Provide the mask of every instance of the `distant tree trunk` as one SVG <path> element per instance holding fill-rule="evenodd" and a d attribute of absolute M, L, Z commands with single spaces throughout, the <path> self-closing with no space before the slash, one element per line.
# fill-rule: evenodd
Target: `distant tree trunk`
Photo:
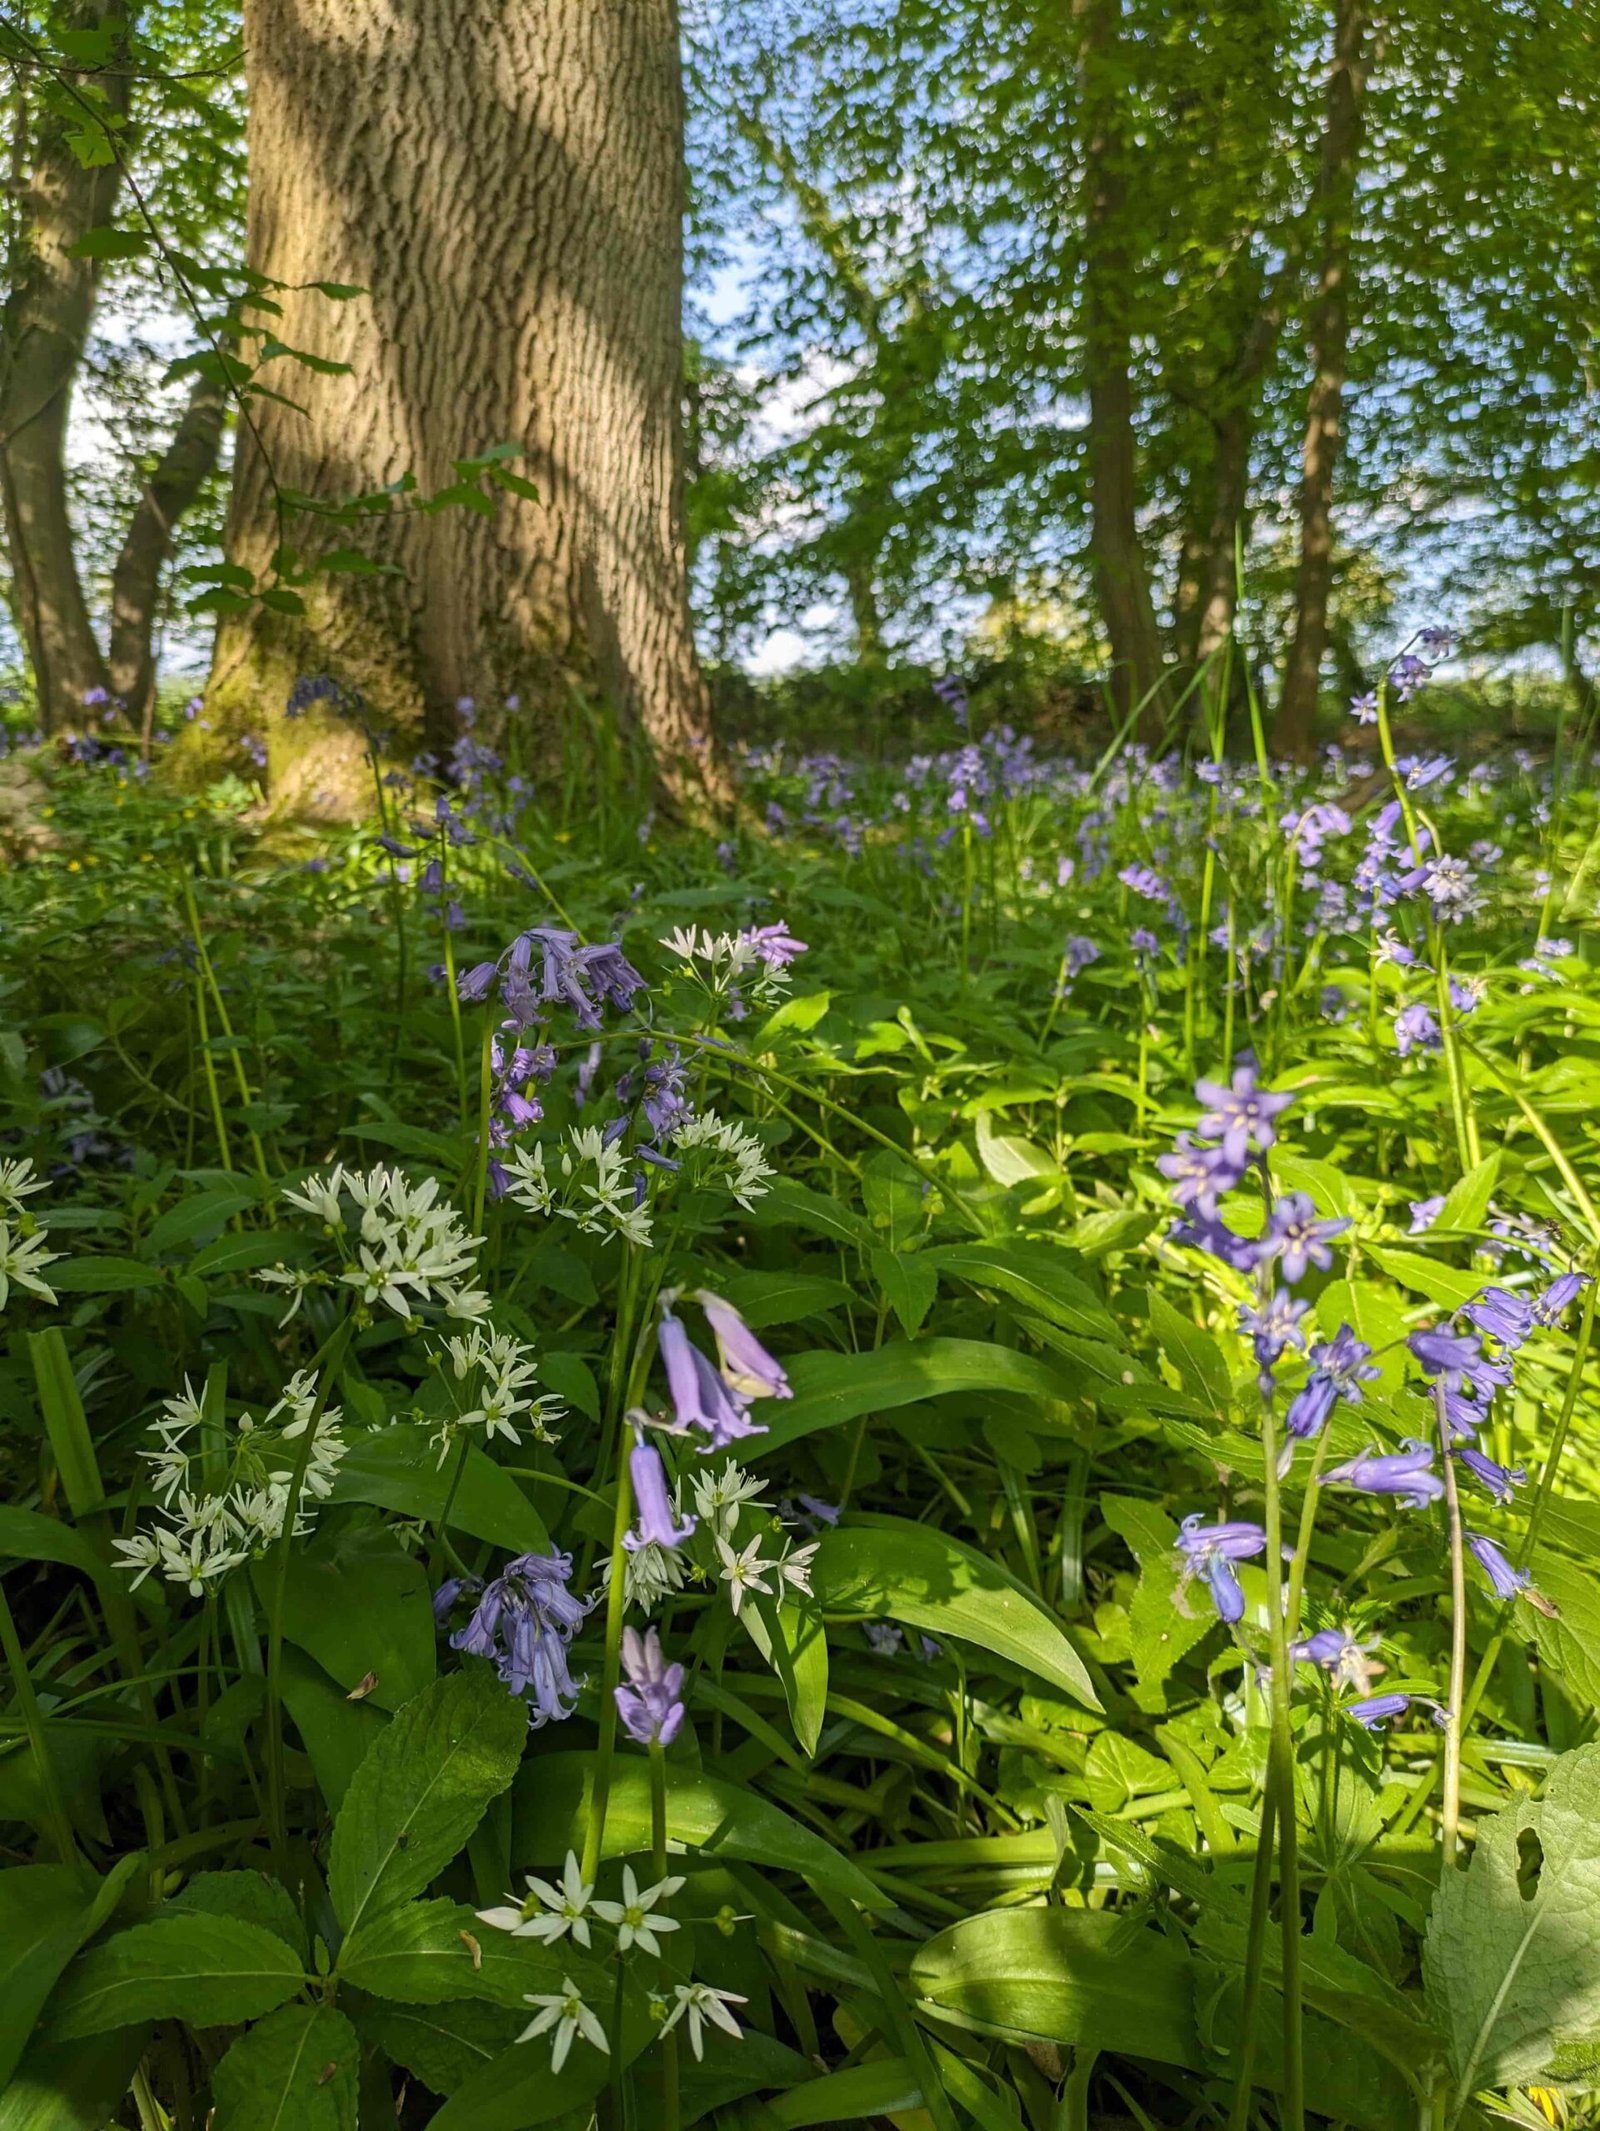
<path fill-rule="evenodd" d="M 1137 522 L 1138 490 L 1128 293 L 1136 270 L 1126 208 L 1129 145 L 1122 107 L 1121 0 L 1072 0 L 1080 35 L 1079 60 L 1085 178 L 1084 236 L 1084 369 L 1089 408 L 1088 455 L 1092 539 L 1097 595 L 1111 648 L 1113 704 L 1121 717 L 1141 703 L 1141 736 L 1158 738 L 1167 714 L 1160 643 Z"/>
<path fill-rule="evenodd" d="M 0 502 L 12 570 L 16 619 L 46 730 L 81 715 L 86 692 L 109 687 L 108 673 L 93 632 L 76 561 L 68 504 L 64 447 L 74 385 L 92 319 L 97 272 L 93 261 L 68 257 L 69 248 L 112 216 L 121 174 L 115 161 L 85 169 L 68 144 L 71 122 L 41 99 L 34 102 L 35 142 L 17 208 L 0 339 Z M 66 9 L 63 29 L 86 30 L 106 24 L 126 30 L 130 18 L 125 8 L 91 0 Z M 114 65 L 95 81 L 114 113 L 126 112 L 130 77 Z"/>
<path fill-rule="evenodd" d="M 1195 660 L 1202 665 L 1217 654 L 1233 630 L 1237 599 L 1237 542 L 1248 504 L 1252 420 L 1248 404 L 1223 405 L 1215 421 L 1213 480 L 1213 512 L 1208 532 L 1195 644 Z"/>
<path fill-rule="evenodd" d="M 1327 89 L 1319 190 L 1322 257 L 1310 317 L 1311 382 L 1308 394 L 1300 502 L 1300 552 L 1296 584 L 1294 628 L 1273 737 L 1279 752 L 1305 758 L 1313 746 L 1333 572 L 1332 505 L 1341 438 L 1351 314 L 1352 238 L 1368 59 L 1368 0 L 1335 0 L 1334 54 Z"/>
<path fill-rule="evenodd" d="M 1208 540 L 1213 518 L 1213 474 L 1208 455 L 1191 466 L 1186 490 L 1173 597 L 1172 653 L 1179 669 L 1192 667 L 1195 660 L 1208 557 Z"/>
<path fill-rule="evenodd" d="M 162 571 L 171 551 L 176 528 L 216 464 L 226 409 L 226 396 L 220 384 L 197 376 L 176 431 L 153 471 L 143 483 L 141 497 L 132 515 L 112 575 L 109 650 L 110 686 L 135 724 L 147 725 L 155 694 L 154 629 Z"/>
<path fill-rule="evenodd" d="M 367 293 L 344 303 L 291 287 L 272 329 L 281 341 L 351 365 L 343 376 L 275 366 L 271 377 L 305 412 L 259 398 L 239 440 L 227 552 L 262 581 L 281 537 L 277 486 L 333 500 L 415 475 L 424 492 L 452 482 L 452 462 L 508 441 L 523 447 L 538 503 L 500 492 L 489 516 L 458 506 L 428 517 L 397 510 L 351 532 L 296 513 L 286 536 L 303 555 L 355 543 L 403 574 L 315 579 L 303 618 L 256 607 L 221 624 L 207 703 L 215 722 L 267 732 L 275 802 L 351 804 L 364 782 L 355 735 L 314 717 L 286 726 L 280 713 L 297 678 L 320 671 L 361 692 L 375 720 L 413 736 L 448 736 L 457 699 L 470 694 L 494 711 L 509 692 L 545 719 L 568 715 L 573 687 L 605 693 L 653 746 L 669 791 L 685 804 L 721 790 L 690 625 L 681 502 L 683 102 L 675 0 L 340 0 L 244 0 L 250 155 L 249 264 L 275 281 L 356 283 Z"/>

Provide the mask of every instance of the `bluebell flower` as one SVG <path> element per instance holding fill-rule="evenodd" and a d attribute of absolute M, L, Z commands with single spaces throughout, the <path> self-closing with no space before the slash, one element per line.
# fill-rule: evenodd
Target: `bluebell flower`
<path fill-rule="evenodd" d="M 1083 936 L 1068 937 L 1064 952 L 1068 978 L 1074 978 L 1089 966 L 1100 958 L 1100 950 L 1094 941 Z"/>
<path fill-rule="evenodd" d="M 1288 1433 L 1305 1440 L 1318 1434 L 1339 1399 L 1354 1404 L 1362 1399 L 1361 1383 L 1376 1379 L 1382 1371 L 1370 1362 L 1371 1347 L 1356 1336 L 1349 1324 L 1342 1324 L 1334 1339 L 1310 1349 L 1311 1375 L 1290 1403 L 1285 1419 Z"/>
<path fill-rule="evenodd" d="M 1235 1069 L 1228 1085 L 1205 1079 L 1196 1084 L 1196 1097 L 1206 1108 L 1197 1125 L 1202 1137 L 1219 1140 L 1230 1163 L 1243 1170 L 1250 1152 L 1268 1150 L 1276 1141 L 1275 1119 L 1296 1100 L 1294 1095 L 1259 1088 L 1255 1067 L 1246 1063 Z"/>
<path fill-rule="evenodd" d="M 1493 1338 L 1503 1347 L 1515 1350 L 1522 1345 L 1533 1329 L 1533 1305 L 1529 1299 L 1499 1286 L 1490 1286 L 1462 1308 L 1460 1314 L 1480 1332 Z"/>
<path fill-rule="evenodd" d="M 1327 1673 L 1334 1686 L 1355 1686 L 1364 1693 L 1370 1688 L 1374 1676 L 1382 1672 L 1384 1666 L 1373 1663 L 1373 1655 L 1380 1646 L 1378 1638 L 1366 1643 L 1359 1642 L 1350 1629 L 1329 1627 L 1292 1644 L 1289 1653 L 1291 1660 L 1315 1665 Z"/>
<path fill-rule="evenodd" d="M 1401 1007 L 1395 1017 L 1395 1034 L 1397 1050 L 1402 1057 L 1410 1055 L 1412 1051 L 1435 1052 L 1442 1048 L 1442 1039 L 1437 1021 L 1425 1003 L 1417 1002 Z"/>
<path fill-rule="evenodd" d="M 1310 1309 L 1309 1301 L 1295 1298 L 1287 1289 L 1279 1288 L 1263 1304 L 1240 1306 L 1239 1326 L 1250 1333 L 1256 1360 L 1263 1371 L 1271 1369 L 1289 1346 L 1304 1347 L 1304 1336 L 1300 1322 Z"/>
<path fill-rule="evenodd" d="M 1167 885 L 1153 868 L 1140 864 L 1130 864 L 1120 870 L 1117 877 L 1119 881 L 1142 898 L 1153 901 L 1167 901 L 1169 896 Z"/>
<path fill-rule="evenodd" d="M 653 1624 L 642 1638 L 632 1626 L 623 1630 L 621 1656 L 627 1683 L 615 1688 L 615 1702 L 624 1728 L 637 1743 L 649 1747 L 670 1745 L 681 1727 L 686 1709 L 683 1700 L 684 1668 L 681 1663 L 666 1664 L 657 1629 Z"/>
<path fill-rule="evenodd" d="M 1439 1729 L 1448 1727 L 1448 1712 L 1437 1702 L 1399 1692 L 1392 1692 L 1362 1699 L 1343 1705 L 1342 1713 L 1370 1731 L 1380 1730 L 1392 1719 L 1404 1714 L 1414 1701 L 1422 1701 L 1429 1707 L 1432 1720 Z"/>
<path fill-rule="evenodd" d="M 1245 1602 L 1234 1565 L 1237 1560 L 1256 1556 L 1266 1547 L 1264 1528 L 1245 1520 L 1203 1525 L 1199 1512 L 1183 1519 L 1176 1545 L 1184 1560 L 1180 1590 L 1194 1576 L 1203 1576 L 1207 1582 L 1220 1620 L 1233 1624 L 1243 1617 Z"/>
<path fill-rule="evenodd" d="M 1544 1328 L 1554 1328 L 1588 1282 L 1588 1276 L 1573 1272 L 1567 1272 L 1557 1277 L 1546 1290 L 1535 1299 L 1532 1305 L 1533 1322 Z"/>
<path fill-rule="evenodd" d="M 1282 1278 L 1290 1285 L 1298 1285 L 1311 1265 L 1325 1271 L 1333 1264 L 1328 1240 L 1345 1232 L 1352 1224 L 1348 1217 L 1318 1218 L 1312 1199 L 1304 1192 L 1289 1193 L 1277 1201 L 1258 1245 L 1258 1261 L 1263 1263 L 1276 1257 Z"/>
<path fill-rule="evenodd" d="M 485 1587 L 469 1622 L 449 1639 L 454 1649 L 490 1659 L 510 1694 L 531 1697 L 530 1724 L 533 1728 L 571 1716 L 579 1694 L 568 1668 L 568 1647 L 590 1608 L 570 1593 L 571 1556 L 554 1551 L 548 1555 L 530 1553 L 515 1558 Z"/>
<path fill-rule="evenodd" d="M 1408 1203 L 1411 1220 L 1409 1232 L 1413 1236 L 1427 1232 L 1435 1223 L 1445 1204 L 1445 1196 L 1441 1194 L 1428 1197 L 1418 1201 Z"/>
<path fill-rule="evenodd" d="M 1466 1544 L 1483 1570 L 1496 1597 L 1508 1601 L 1531 1586 L 1531 1576 L 1527 1571 L 1514 1568 L 1496 1543 L 1484 1536 L 1467 1533 Z"/>
<path fill-rule="evenodd" d="M 733 1305 L 704 1288 L 694 1295 L 705 1313 L 717 1345 L 721 1376 L 739 1397 L 747 1401 L 763 1397 L 790 1398 L 793 1394 L 785 1369 L 755 1336 Z"/>
<path fill-rule="evenodd" d="M 1145 926 L 1135 928 L 1130 937 L 1130 945 L 1136 957 L 1150 957 L 1159 953 L 1160 942 L 1157 936 Z"/>
<path fill-rule="evenodd" d="M 1377 695 L 1375 691 L 1368 691 L 1352 698 L 1349 705 L 1350 714 L 1359 724 L 1370 724 L 1376 722 L 1378 713 Z"/>
<path fill-rule="evenodd" d="M 726 1384 L 704 1355 L 693 1345 L 681 1321 L 669 1310 L 663 1309 L 658 1327 L 658 1343 L 675 1411 L 677 1429 L 699 1428 L 710 1438 L 708 1448 L 719 1449 L 740 1438 L 767 1432 L 764 1426 L 750 1422 L 747 1402 Z"/>
<path fill-rule="evenodd" d="M 1440 1378 L 1448 1389 L 1459 1389 L 1461 1384 L 1482 1360 L 1481 1342 L 1475 1335 L 1459 1333 L 1437 1327 L 1423 1327 L 1411 1333 L 1407 1341 L 1408 1348 L 1426 1375 Z"/>
<path fill-rule="evenodd" d="M 1172 1198 L 1179 1206 L 1191 1206 L 1204 1216 L 1214 1216 L 1218 1197 L 1235 1187 L 1242 1179 L 1243 1169 L 1230 1161 L 1224 1148 L 1201 1146 L 1189 1132 L 1180 1132 L 1174 1150 L 1157 1158 L 1156 1167 L 1172 1183 Z"/>
<path fill-rule="evenodd" d="M 1526 1474 L 1523 1467 L 1508 1469 L 1468 1444 L 1452 1447 L 1451 1454 L 1483 1484 L 1494 1500 L 1502 1504 L 1510 1500 L 1515 1489 L 1525 1484 Z"/>
<path fill-rule="evenodd" d="M 681 1523 L 676 1520 L 663 1462 L 658 1451 L 638 1434 L 629 1456 L 629 1471 L 638 1512 L 637 1525 L 624 1536 L 624 1546 L 631 1552 L 651 1544 L 673 1551 L 696 1530 L 697 1518 L 688 1514 Z"/>
<path fill-rule="evenodd" d="M 1361 1492 L 1394 1495 L 1419 1510 L 1444 1494 L 1444 1482 L 1433 1469 L 1434 1449 L 1413 1439 L 1404 1440 L 1400 1453 L 1379 1454 L 1372 1448 L 1326 1473 L 1324 1485 L 1348 1487 Z"/>

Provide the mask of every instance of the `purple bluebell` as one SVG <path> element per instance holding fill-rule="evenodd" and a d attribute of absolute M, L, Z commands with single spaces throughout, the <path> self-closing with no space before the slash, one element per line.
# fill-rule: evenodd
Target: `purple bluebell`
<path fill-rule="evenodd" d="M 1378 712 L 1377 696 L 1375 691 L 1368 691 L 1351 698 L 1349 706 L 1350 715 L 1360 724 L 1376 723 Z"/>
<path fill-rule="evenodd" d="M 1453 1447 L 1451 1454 L 1480 1481 L 1494 1500 L 1502 1504 L 1510 1501 L 1516 1488 L 1525 1484 L 1526 1473 L 1523 1467 L 1508 1469 L 1468 1444 Z"/>
<path fill-rule="evenodd" d="M 1239 1313 L 1239 1326 L 1250 1333 L 1256 1360 L 1263 1371 L 1270 1370 L 1289 1346 L 1304 1347 L 1304 1335 L 1300 1322 L 1310 1309 L 1310 1302 L 1295 1298 L 1287 1289 L 1279 1288 L 1263 1304 L 1241 1306 Z"/>
<path fill-rule="evenodd" d="M 734 1306 L 712 1292 L 701 1289 L 694 1295 L 704 1312 L 717 1345 L 719 1366 L 724 1380 L 740 1398 L 747 1400 L 765 1397 L 784 1399 L 793 1395 L 784 1367 L 765 1349 Z"/>
<path fill-rule="evenodd" d="M 703 1354 L 693 1345 L 682 1322 L 669 1310 L 663 1310 L 658 1327 L 658 1342 L 679 1429 L 699 1428 L 710 1438 L 708 1448 L 720 1449 L 737 1439 L 766 1432 L 765 1427 L 750 1422 L 747 1402 L 728 1386 Z"/>
<path fill-rule="evenodd" d="M 624 1536 L 624 1547 L 633 1552 L 651 1543 L 673 1551 L 696 1530 L 697 1520 L 692 1514 L 677 1523 L 660 1452 L 638 1436 L 629 1455 L 629 1470 L 638 1516 L 637 1525 Z"/>
<path fill-rule="evenodd" d="M 839 1507 L 807 1493 L 801 1493 L 797 1498 L 800 1507 L 807 1515 L 829 1527 L 837 1527 L 842 1513 Z"/>
<path fill-rule="evenodd" d="M 1442 1706 L 1425 1698 L 1398 1692 L 1392 1692 L 1366 1698 L 1343 1705 L 1343 1713 L 1370 1731 L 1382 1729 L 1390 1720 L 1404 1714 L 1414 1701 L 1424 1701 L 1429 1708 L 1432 1721 L 1442 1730 L 1448 1723 L 1448 1714 Z"/>
<path fill-rule="evenodd" d="M 1263 1152 L 1276 1142 L 1275 1119 L 1296 1100 L 1293 1094 L 1259 1088 L 1255 1066 L 1245 1064 L 1235 1068 L 1229 1085 L 1205 1079 L 1196 1084 L 1196 1097 L 1206 1108 L 1197 1125 L 1201 1136 L 1220 1141 L 1229 1161 L 1242 1170 L 1252 1149 Z"/>
<path fill-rule="evenodd" d="M 1571 1271 L 1558 1276 L 1532 1303 L 1532 1320 L 1541 1327 L 1550 1328 L 1556 1326 L 1589 1281 L 1587 1276 Z"/>
<path fill-rule="evenodd" d="M 1371 1346 L 1359 1339 L 1348 1324 L 1342 1324 L 1333 1339 L 1310 1349 L 1311 1372 L 1306 1383 L 1291 1401 L 1285 1418 L 1288 1432 L 1304 1440 L 1318 1434 L 1339 1399 L 1354 1404 L 1362 1399 L 1361 1383 L 1376 1379 L 1382 1371 L 1370 1362 Z"/>
<path fill-rule="evenodd" d="M 1202 1146 L 1187 1132 L 1180 1132 L 1173 1150 L 1156 1158 L 1156 1166 L 1172 1185 L 1171 1196 L 1179 1206 L 1190 1206 L 1206 1217 L 1215 1215 L 1217 1198 L 1239 1184 L 1244 1170 L 1229 1160 L 1224 1148 Z"/>
<path fill-rule="evenodd" d="M 1165 882 L 1153 868 L 1142 864 L 1129 864 L 1118 873 L 1117 879 L 1133 892 L 1146 900 L 1166 902 L 1169 892 Z"/>
<path fill-rule="evenodd" d="M 1267 1541 L 1263 1527 L 1243 1520 L 1204 1525 L 1198 1512 L 1183 1520 L 1176 1546 L 1184 1558 L 1182 1584 L 1197 1575 L 1206 1579 L 1220 1620 L 1232 1625 L 1242 1618 L 1245 1608 L 1244 1596 L 1234 1565 L 1237 1560 L 1252 1557 L 1263 1550 Z"/>
<path fill-rule="evenodd" d="M 432 1603 L 436 1623 L 442 1625 L 448 1617 L 462 1593 L 468 1591 L 476 1592 L 481 1586 L 480 1579 L 468 1576 L 457 1576 L 445 1580 L 434 1592 Z"/>
<path fill-rule="evenodd" d="M 1525 1342 L 1533 1327 L 1533 1308 L 1529 1299 L 1499 1286 L 1492 1286 L 1483 1290 L 1461 1310 L 1460 1315 L 1473 1325 L 1478 1332 L 1493 1338 L 1503 1347 L 1515 1349 Z"/>
<path fill-rule="evenodd" d="M 784 922 L 750 928 L 739 935 L 741 941 L 753 947 L 769 969 L 783 969 L 808 950 L 808 944 L 793 938 Z"/>
<path fill-rule="evenodd" d="M 1411 1333 L 1406 1343 L 1426 1376 L 1442 1378 L 1447 1388 L 1457 1388 L 1480 1363 L 1482 1356 L 1481 1342 L 1475 1335 L 1459 1333 L 1437 1327 L 1423 1327 Z"/>
<path fill-rule="evenodd" d="M 1150 957 L 1160 952 L 1160 939 L 1146 927 L 1136 927 L 1130 937 L 1130 945 L 1136 957 Z"/>
<path fill-rule="evenodd" d="M 1348 1487 L 1361 1492 L 1394 1495 L 1419 1510 L 1444 1494 L 1444 1482 L 1433 1469 L 1434 1449 L 1413 1439 L 1405 1439 L 1399 1453 L 1379 1454 L 1371 1447 L 1360 1456 L 1328 1471 L 1324 1479 L 1324 1485 Z"/>
<path fill-rule="evenodd" d="M 1496 1597 L 1502 1600 L 1512 1599 L 1531 1586 L 1531 1576 L 1527 1571 L 1514 1568 L 1502 1551 L 1492 1540 L 1484 1536 L 1468 1533 L 1465 1542 L 1484 1572 Z"/>
<path fill-rule="evenodd" d="M 1326 1271 L 1333 1265 L 1329 1240 L 1345 1232 L 1352 1224 L 1348 1217 L 1318 1218 L 1312 1198 L 1304 1192 L 1292 1192 L 1277 1200 L 1258 1245 L 1260 1263 L 1276 1257 L 1281 1277 L 1290 1285 L 1298 1284 L 1311 1266 Z"/>
<path fill-rule="evenodd" d="M 643 1637 L 632 1626 L 623 1629 L 621 1655 L 627 1683 L 614 1689 L 619 1718 L 631 1738 L 645 1747 L 670 1746 L 681 1727 L 685 1712 L 683 1697 L 684 1669 L 681 1663 L 665 1663 L 657 1628 L 652 1624 Z"/>
<path fill-rule="evenodd" d="M 531 1697 L 530 1724 L 533 1728 L 571 1716 L 579 1693 L 568 1669 L 568 1646 L 590 1608 L 566 1587 L 571 1571 L 571 1556 L 554 1551 L 547 1555 L 529 1553 L 510 1560 L 500 1575 L 486 1584 L 468 1624 L 449 1638 L 453 1649 L 490 1659 L 511 1694 Z"/>
<path fill-rule="evenodd" d="M 1289 1655 L 1293 1661 L 1313 1664 L 1325 1672 L 1336 1687 L 1354 1686 L 1364 1693 L 1370 1688 L 1373 1677 L 1385 1669 L 1372 1661 L 1380 1645 L 1377 1639 L 1362 1644 L 1349 1628 L 1330 1628 L 1317 1631 L 1310 1636 L 1291 1645 Z"/>
<path fill-rule="evenodd" d="M 1085 969 L 1100 958 L 1100 950 L 1094 941 L 1082 936 L 1070 936 L 1066 942 L 1064 954 L 1068 979 L 1073 979 Z"/>
<path fill-rule="evenodd" d="M 1411 1220 L 1409 1232 L 1413 1236 L 1427 1232 L 1434 1225 L 1445 1204 L 1445 1197 L 1441 1194 L 1408 1203 Z"/>
<path fill-rule="evenodd" d="M 1397 1051 L 1403 1058 L 1414 1051 L 1433 1052 L 1441 1049 L 1442 1041 L 1438 1024 L 1429 1008 L 1420 1001 L 1402 1007 L 1395 1016 L 1395 1034 Z"/>

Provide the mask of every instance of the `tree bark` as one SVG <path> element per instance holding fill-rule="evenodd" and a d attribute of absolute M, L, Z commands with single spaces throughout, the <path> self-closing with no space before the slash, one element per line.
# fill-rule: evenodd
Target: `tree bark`
<path fill-rule="evenodd" d="M 1126 211 L 1129 146 L 1122 107 L 1121 0 L 1072 0 L 1080 35 L 1079 66 L 1085 183 L 1083 254 L 1084 375 L 1089 407 L 1088 452 L 1092 544 L 1098 601 L 1110 644 L 1112 701 L 1120 718 L 1140 705 L 1140 736 L 1155 739 L 1164 728 L 1167 708 L 1160 643 L 1137 521 L 1138 496 L 1131 333 L 1127 301 L 1137 264 Z"/>
<path fill-rule="evenodd" d="M 1335 0 L 1334 53 L 1327 89 L 1319 189 L 1322 257 L 1309 320 L 1312 377 L 1308 395 L 1300 500 L 1300 552 L 1296 582 L 1294 627 L 1273 738 L 1278 752 L 1305 758 L 1313 747 L 1333 573 L 1332 505 L 1341 441 L 1351 315 L 1352 236 L 1367 73 L 1369 16 L 1367 0 Z"/>
<path fill-rule="evenodd" d="M 154 629 L 162 571 L 171 551 L 176 527 L 216 465 L 227 401 L 221 385 L 197 376 L 176 431 L 152 473 L 145 480 L 113 570 L 108 664 L 111 690 L 120 698 L 132 723 L 147 726 L 155 695 Z"/>
<path fill-rule="evenodd" d="M 85 169 L 68 143 L 69 122 L 41 102 L 35 104 L 36 141 L 17 210 L 0 339 L 0 504 L 11 562 L 16 620 L 35 687 L 39 717 L 47 731 L 81 715 L 86 694 L 109 686 L 78 572 L 68 502 L 64 450 L 73 390 L 92 319 L 97 272 L 94 261 L 69 257 L 69 247 L 110 220 L 121 178 L 115 160 Z M 127 9 L 92 0 L 69 9 L 69 28 L 128 27 Z M 114 112 L 126 113 L 130 77 L 114 66 L 97 80 Z"/>
<path fill-rule="evenodd" d="M 359 694 L 382 726 L 446 738 L 463 695 L 555 720 L 569 714 L 573 688 L 605 694 L 653 746 L 668 790 L 684 804 L 721 789 L 689 616 L 681 501 L 683 101 L 674 0 L 302 0 L 246 0 L 251 267 L 283 285 L 331 279 L 366 292 L 343 303 L 288 286 L 272 331 L 281 342 L 350 364 L 335 377 L 276 363 L 269 381 L 301 402 L 302 413 L 258 397 L 240 435 L 227 552 L 262 582 L 281 537 L 306 556 L 353 542 L 350 531 L 276 509 L 280 486 L 332 501 L 414 475 L 425 493 L 452 482 L 452 462 L 512 441 L 539 502 L 497 491 L 490 515 L 455 506 L 430 517 L 399 508 L 361 525 L 358 543 L 401 575 L 316 578 L 302 619 L 255 606 L 221 624 L 207 705 L 215 722 L 267 732 L 275 803 L 347 805 L 365 784 L 360 739 L 331 721 L 284 725 L 284 702 L 298 677 L 323 671 Z"/>

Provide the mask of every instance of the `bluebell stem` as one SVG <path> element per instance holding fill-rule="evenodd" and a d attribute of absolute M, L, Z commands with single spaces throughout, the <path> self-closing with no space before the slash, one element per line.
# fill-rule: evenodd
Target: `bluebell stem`
<path fill-rule="evenodd" d="M 1359 1457 L 1330 1470 L 1324 1477 L 1324 1485 L 1348 1487 L 1361 1492 L 1395 1495 L 1413 1507 L 1422 1508 L 1444 1496 L 1445 1484 L 1433 1467 L 1434 1449 L 1413 1439 L 1406 1439 L 1399 1453 L 1380 1455 L 1371 1447 Z"/>
<path fill-rule="evenodd" d="M 1203 1576 L 1209 1585 L 1219 1618 L 1230 1625 L 1241 1619 L 1246 1605 L 1233 1563 L 1260 1553 L 1267 1543 L 1263 1527 L 1243 1520 L 1205 1526 L 1198 1512 L 1183 1520 L 1176 1546 L 1185 1559 L 1180 1589 L 1195 1575 Z"/>

